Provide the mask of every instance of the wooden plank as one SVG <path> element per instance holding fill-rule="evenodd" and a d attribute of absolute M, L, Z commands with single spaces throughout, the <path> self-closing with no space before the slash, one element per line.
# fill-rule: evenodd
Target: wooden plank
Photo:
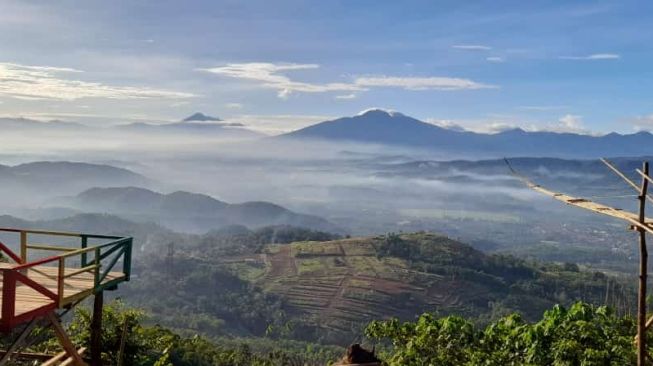
<path fill-rule="evenodd" d="M 33 243 L 27 245 L 28 250 L 29 249 L 39 250 L 52 251 L 57 251 L 68 252 L 77 250 L 77 248 L 66 247 L 50 245 L 46 244 Z"/>
<path fill-rule="evenodd" d="M 42 230 L 26 229 L 4 228 L 0 228 L 0 231 L 21 233 L 22 232 L 41 235 L 62 236 L 75 237 L 79 237 L 83 234 L 71 232 L 50 231 Z M 93 236 L 88 236 L 91 237 Z"/>
<path fill-rule="evenodd" d="M 71 357 L 69 357 L 69 358 L 62 362 L 59 366 L 69 366 L 74 365 L 74 361 L 76 361 Z M 84 346 L 77 351 L 80 356 L 83 356 L 86 350 L 86 349 Z"/>
<path fill-rule="evenodd" d="M 66 357 L 66 351 L 63 351 L 57 354 L 53 357 L 42 364 L 41 366 L 53 366 L 60 362 Z"/>
<path fill-rule="evenodd" d="M 96 289 L 99 291 L 108 287 L 113 287 L 126 280 L 124 272 L 110 272 L 100 286 L 94 288 L 94 273 L 86 273 L 75 274 L 65 279 L 63 283 L 63 301 L 56 307 L 63 307 L 92 295 Z M 45 311 L 52 306 L 52 300 L 32 287 L 24 285 L 17 281 L 16 288 L 13 293 L 15 297 L 13 305 L 13 310 L 16 317 L 22 319 L 28 314 L 34 314 L 38 316 L 38 313 Z M 33 281 L 47 290 L 56 293 L 58 290 L 58 283 L 56 279 L 59 272 L 57 267 L 36 266 L 26 270 L 26 275 L 29 280 Z M 64 275 L 69 275 L 81 270 L 76 268 L 64 268 Z M 14 265 L 7 263 L 0 263 L 0 270 L 5 269 L 10 270 Z M 3 287 L 2 279 L 0 277 L 0 286 Z M 3 297 L 0 293 L 0 302 Z M 9 271 L 13 273 L 17 272 Z"/>

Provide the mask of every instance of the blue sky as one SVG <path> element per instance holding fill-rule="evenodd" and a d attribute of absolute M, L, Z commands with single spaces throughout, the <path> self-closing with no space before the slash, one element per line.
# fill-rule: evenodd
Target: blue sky
<path fill-rule="evenodd" d="M 613 131 L 626 132 L 653 128 L 653 70 L 653 2 L 500 1 L 476 2 L 444 1 L 59 1 L 0 0 L 0 116 L 22 116 L 45 119 L 55 118 L 101 124 L 148 120 L 159 122 L 177 120 L 196 111 L 246 123 L 253 128 L 273 133 L 300 127 L 328 118 L 354 114 L 371 106 L 392 109 L 434 123 L 490 131 L 517 126 L 525 128 L 598 133 Z"/>

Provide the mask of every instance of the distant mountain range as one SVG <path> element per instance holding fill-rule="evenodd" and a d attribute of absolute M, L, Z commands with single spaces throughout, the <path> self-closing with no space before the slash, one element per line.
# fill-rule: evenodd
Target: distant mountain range
<path fill-rule="evenodd" d="M 318 140 L 337 142 L 349 141 L 354 142 L 396 146 L 447 153 L 466 154 L 478 154 L 488 157 L 513 156 L 585 157 L 650 155 L 653 151 L 653 134 L 646 132 L 640 132 L 633 134 L 624 134 L 612 133 L 601 136 L 597 136 L 569 133 L 541 132 L 528 132 L 521 129 L 513 129 L 494 134 L 487 134 L 443 128 L 396 112 L 390 112 L 378 109 L 373 109 L 352 117 L 346 117 L 324 122 L 279 136 L 277 139 Z"/>
<path fill-rule="evenodd" d="M 158 222 L 174 230 L 193 232 L 203 232 L 231 225 L 242 225 L 252 228 L 274 225 L 288 225 L 326 231 L 341 231 L 334 225 L 320 217 L 296 213 L 285 208 L 269 202 L 248 202 L 236 204 L 231 204 L 217 200 L 207 195 L 180 191 L 168 194 L 163 194 L 143 188 L 131 187 L 118 187 L 116 188 L 91 188 L 68 200 L 67 203 L 82 211 L 108 213 L 120 215 L 131 219 L 135 219 Z"/>
<path fill-rule="evenodd" d="M 220 118 L 206 115 L 200 112 L 198 112 L 182 120 L 185 122 L 197 121 L 204 122 L 210 121 L 217 122 L 223 121 Z"/>
<path fill-rule="evenodd" d="M 88 129 L 91 127 L 78 123 L 57 120 L 47 121 L 47 122 L 24 118 L 0 118 L 0 128 L 10 131 L 21 130 L 43 130 L 47 131 L 64 130 L 73 130 L 78 131 L 81 129 Z"/>
<path fill-rule="evenodd" d="M 12 166 L 0 165 L 0 192 L 3 196 L 3 204 L 15 201 L 11 198 L 20 197 L 20 201 L 26 201 L 37 196 L 43 195 L 72 194 L 93 186 L 103 187 L 121 185 L 133 185 L 146 186 L 152 182 L 148 178 L 129 170 L 108 165 L 63 161 L 41 161 Z"/>
<path fill-rule="evenodd" d="M 597 159 L 585 160 L 579 160 L 552 158 L 523 158 L 509 158 L 510 165 L 520 174 L 527 177 L 536 183 L 545 185 L 550 188 L 557 188 L 567 193 L 584 194 L 591 192 L 595 194 L 613 194 L 624 190 L 624 181 L 610 170 L 604 163 Z M 514 177 L 503 159 L 473 161 L 469 160 L 437 161 L 428 160 L 394 163 L 384 163 L 380 162 L 366 167 L 377 171 L 375 175 L 383 177 L 418 178 L 430 180 L 438 180 L 456 183 L 474 183 L 484 187 L 493 186 L 505 186 L 524 187 L 523 183 Z M 641 179 L 635 171 L 641 166 L 643 160 L 651 160 L 652 156 L 642 156 L 627 158 L 609 158 L 610 162 L 632 180 L 637 182 Z"/>
<path fill-rule="evenodd" d="M 246 128 L 243 124 L 223 122 L 220 118 L 209 116 L 198 112 L 178 122 L 163 124 L 156 124 L 140 122 L 116 126 L 114 128 L 120 130 L 139 133 L 146 133 L 167 134 L 171 133 L 178 134 L 198 134 L 204 137 L 216 136 L 217 137 L 240 138 L 255 138 L 264 136 L 263 134 Z"/>
<path fill-rule="evenodd" d="M 351 142 L 412 149 L 429 153 L 438 153 L 446 157 L 489 158 L 513 156 L 576 158 L 595 158 L 603 156 L 637 156 L 653 154 L 653 134 L 644 131 L 631 134 L 612 133 L 600 136 L 571 133 L 562 133 L 542 131 L 535 132 L 513 129 L 493 134 L 479 133 L 458 129 L 449 129 L 424 122 L 397 112 L 391 112 L 379 109 L 371 109 L 352 117 L 345 117 L 320 123 L 269 139 L 283 144 L 290 140 L 299 141 Z M 141 122 L 118 125 L 104 128 L 92 127 L 80 124 L 60 121 L 43 122 L 20 118 L 16 119 L 0 118 L 0 126 L 12 132 L 29 131 L 66 131 L 72 133 L 88 132 L 95 136 L 102 136 L 102 132 L 126 132 L 151 136 L 184 136 L 208 138 L 254 140 L 266 136 L 239 123 L 226 122 L 216 117 L 197 112 L 178 122 L 161 124 Z"/>
<path fill-rule="evenodd" d="M 90 133 L 94 136 L 102 136 L 102 132 L 123 132 L 162 135 L 200 135 L 204 137 L 251 139 L 265 136 L 260 133 L 249 129 L 241 123 L 229 122 L 224 122 L 220 118 L 207 115 L 198 112 L 191 115 L 178 122 L 166 123 L 135 122 L 104 127 L 91 126 L 80 123 L 53 120 L 47 122 L 24 118 L 0 118 L 0 128 L 12 132 L 19 132 L 23 131 L 48 133 L 58 131 L 77 134 L 82 133 Z"/>

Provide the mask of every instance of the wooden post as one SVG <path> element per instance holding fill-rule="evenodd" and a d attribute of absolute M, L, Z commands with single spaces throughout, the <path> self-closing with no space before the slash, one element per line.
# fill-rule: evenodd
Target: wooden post
<path fill-rule="evenodd" d="M 81 238 L 81 247 L 82 249 L 86 249 L 88 246 L 88 238 L 86 235 L 82 235 Z M 82 268 L 87 266 L 87 252 L 85 252 L 81 254 L 81 266 Z"/>
<path fill-rule="evenodd" d="M 86 364 L 81 357 L 77 351 L 68 337 L 56 316 L 53 311 L 47 314 L 48 319 L 52 325 L 56 335 L 60 343 L 63 347 L 66 353 L 69 357 L 73 358 L 73 364 L 76 366 L 86 366 Z"/>
<path fill-rule="evenodd" d="M 20 244 L 21 258 L 23 263 L 27 263 L 27 255 L 28 257 L 27 250 L 27 232 L 25 231 L 21 231 L 20 234 Z"/>
<path fill-rule="evenodd" d="M 642 228 L 638 228 L 640 239 L 640 269 L 639 280 L 638 303 L 638 366 L 645 366 L 646 362 L 646 321 L 647 313 L 646 304 L 647 282 L 647 277 L 648 255 L 646 241 L 646 231 Z M 641 188 L 639 198 L 639 222 L 644 225 L 645 219 L 645 209 L 648 184 L 648 180 L 642 176 Z M 649 173 L 649 165 L 647 161 L 643 165 L 643 172 L 647 177 Z"/>
<path fill-rule="evenodd" d="M 94 299 L 93 316 L 91 326 L 91 366 L 102 366 L 102 361 L 101 355 L 102 353 L 102 325 L 103 303 L 103 291 L 100 291 L 95 294 Z"/>

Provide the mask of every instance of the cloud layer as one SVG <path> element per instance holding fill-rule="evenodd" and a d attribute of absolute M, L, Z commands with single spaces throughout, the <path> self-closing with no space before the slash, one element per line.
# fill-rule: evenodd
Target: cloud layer
<path fill-rule="evenodd" d="M 147 88 L 114 86 L 93 82 L 82 81 L 68 76 L 77 75 L 83 71 L 67 68 L 63 68 L 44 66 L 30 66 L 11 63 L 0 63 L 0 95 L 6 96 L 18 99 L 35 100 L 49 99 L 58 100 L 75 100 L 83 98 L 135 99 L 174 98 L 186 98 L 193 97 L 193 94 Z"/>
<path fill-rule="evenodd" d="M 493 48 L 488 46 L 482 45 L 481 45 L 459 44 L 461 45 L 453 45 L 452 48 L 464 50 L 481 51 L 488 51 L 492 49 Z"/>
<path fill-rule="evenodd" d="M 559 59 L 570 60 L 610 60 L 619 59 L 622 57 L 621 56 L 617 54 L 607 53 L 600 53 L 596 54 L 592 54 L 583 56 L 560 56 Z"/>
<path fill-rule="evenodd" d="M 269 63 L 233 63 L 222 66 L 200 70 L 218 75 L 259 82 L 259 86 L 277 90 L 279 98 L 286 98 L 294 92 L 311 93 L 338 92 L 351 92 L 345 96 L 338 99 L 351 99 L 355 92 L 367 91 L 376 87 L 394 87 L 409 90 L 452 90 L 475 89 L 496 88 L 496 86 L 480 83 L 468 79 L 444 77 L 414 77 L 372 76 L 358 77 L 350 82 L 324 83 L 312 83 L 293 80 L 281 72 L 287 71 L 310 70 L 319 69 L 319 64 L 306 64 L 284 63 L 279 64 Z"/>

